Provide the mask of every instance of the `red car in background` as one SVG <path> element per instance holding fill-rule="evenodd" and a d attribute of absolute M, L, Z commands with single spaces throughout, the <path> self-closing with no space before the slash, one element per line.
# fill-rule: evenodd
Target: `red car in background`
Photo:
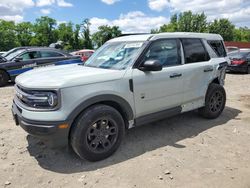
<path fill-rule="evenodd" d="M 82 50 L 81 50 L 71 53 L 75 55 L 81 56 L 81 60 L 84 62 L 88 60 L 92 55 L 95 51 L 94 50 L 84 49 Z"/>
<path fill-rule="evenodd" d="M 228 65 L 227 69 L 228 71 L 241 72 L 245 73 L 250 74 L 250 49 L 240 49 L 239 51 L 228 53 L 228 56 L 231 62 L 232 63 Z"/>

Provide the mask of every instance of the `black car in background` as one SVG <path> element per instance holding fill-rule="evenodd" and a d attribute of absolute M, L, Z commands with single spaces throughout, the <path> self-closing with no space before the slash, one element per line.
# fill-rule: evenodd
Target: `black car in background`
<path fill-rule="evenodd" d="M 25 46 L 23 47 L 17 47 L 10 50 L 1 55 L 3 57 L 5 57 L 12 53 L 14 53 L 16 51 L 23 49 L 31 48 L 32 46 L 27 47 Z"/>
<path fill-rule="evenodd" d="M 76 56 L 72 56 L 71 54 L 58 50 L 54 48 L 42 47 L 19 47 L 21 48 L 16 48 L 11 51 L 12 52 L 9 51 L 7 55 L 5 53 L 5 56 L 0 58 L 0 87 L 6 85 L 9 80 L 14 81 L 15 77 L 24 72 L 37 68 L 49 66 L 55 66 L 69 64 L 77 64 L 82 63 L 80 57 Z"/>
<path fill-rule="evenodd" d="M 245 73 L 250 74 L 250 50 L 239 50 L 239 51 L 228 53 L 228 56 L 231 62 L 229 66 L 228 64 L 227 70 L 229 71 L 236 72 L 241 72 Z"/>

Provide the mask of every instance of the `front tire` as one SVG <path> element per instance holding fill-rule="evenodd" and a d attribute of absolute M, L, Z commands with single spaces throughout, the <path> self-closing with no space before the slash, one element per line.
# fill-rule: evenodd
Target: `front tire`
<path fill-rule="evenodd" d="M 82 158 L 86 159 L 90 161 L 97 161 L 102 160 L 108 157 L 114 153 L 117 149 L 121 143 L 125 130 L 125 126 L 124 121 L 121 115 L 117 110 L 112 107 L 105 105 L 94 105 L 89 108 L 79 115 L 73 127 L 70 135 L 70 139 L 71 145 L 74 151 Z"/>
<path fill-rule="evenodd" d="M 7 85 L 9 79 L 8 74 L 4 71 L 0 70 L 0 87 L 2 87 L 6 85 Z"/>
<path fill-rule="evenodd" d="M 210 119 L 214 119 L 218 117 L 221 114 L 225 107 L 226 99 L 226 93 L 223 87 L 224 86 L 218 85 L 220 84 L 211 83 L 208 88 L 205 100 L 205 106 L 201 108 L 198 110 L 200 115 L 206 118 Z"/>

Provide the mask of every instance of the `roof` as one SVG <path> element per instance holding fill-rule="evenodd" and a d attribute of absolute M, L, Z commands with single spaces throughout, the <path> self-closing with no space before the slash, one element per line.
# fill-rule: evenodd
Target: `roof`
<path fill-rule="evenodd" d="M 64 55 L 69 56 L 70 54 L 69 53 L 62 50 L 56 49 L 57 48 L 47 47 L 27 47 L 23 50 L 30 51 L 39 51 L 46 50 L 60 53 Z"/>
<path fill-rule="evenodd" d="M 80 50 L 73 53 L 86 52 L 96 52 L 94 50 L 86 49 L 82 49 L 84 50 Z"/>
<path fill-rule="evenodd" d="M 219 34 L 201 33 L 183 32 L 175 32 L 171 33 L 170 32 L 166 33 L 152 34 L 133 35 L 125 36 L 112 39 L 108 42 L 112 42 L 129 41 L 139 41 L 154 40 L 164 38 L 203 38 L 209 40 L 223 40 L 223 39 Z"/>
<path fill-rule="evenodd" d="M 55 49 L 57 48 L 45 47 L 27 47 L 24 49 L 33 50 L 48 50 L 59 51 L 61 50 Z"/>

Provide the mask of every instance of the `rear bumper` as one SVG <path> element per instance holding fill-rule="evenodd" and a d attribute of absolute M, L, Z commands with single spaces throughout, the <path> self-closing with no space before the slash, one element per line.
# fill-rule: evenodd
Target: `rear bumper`
<path fill-rule="evenodd" d="M 12 110 L 13 117 L 17 126 L 18 125 L 19 125 L 28 133 L 43 140 L 45 140 L 49 142 L 53 147 L 57 147 L 66 146 L 68 143 L 69 125 L 68 127 L 68 128 L 61 129 L 60 130 L 59 125 L 68 125 L 70 124 L 68 122 L 64 121 L 56 121 L 58 122 L 52 121 L 54 122 L 48 121 L 36 121 L 27 119 L 21 116 L 21 110 L 13 101 Z"/>
<path fill-rule="evenodd" d="M 232 65 L 228 65 L 227 68 L 228 71 L 237 72 L 246 72 L 247 70 L 247 65 L 245 66 L 240 65 L 242 66 L 239 65 L 237 66 Z"/>

